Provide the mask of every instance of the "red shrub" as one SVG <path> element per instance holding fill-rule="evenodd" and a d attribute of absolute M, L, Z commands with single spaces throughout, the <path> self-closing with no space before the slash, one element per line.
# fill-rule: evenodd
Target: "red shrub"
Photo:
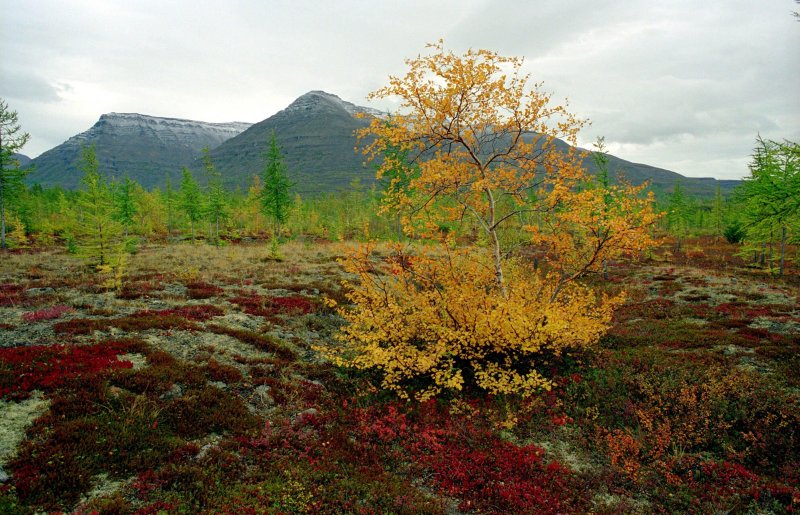
<path fill-rule="evenodd" d="M 22 285 L 10 284 L 0 284 L 0 306 L 14 306 L 22 303 L 23 289 L 24 289 Z"/>
<path fill-rule="evenodd" d="M 740 319 L 745 317 L 745 312 L 749 305 L 741 302 L 730 302 L 728 303 L 722 303 L 715 307 L 716 312 L 727 316 L 731 318 Z"/>
<path fill-rule="evenodd" d="M 221 295 L 224 291 L 223 289 L 212 284 L 200 281 L 195 282 L 186 283 L 187 291 L 187 296 L 191 299 L 205 299 Z"/>
<path fill-rule="evenodd" d="M 266 351 L 274 353 L 278 357 L 287 360 L 294 360 L 298 357 L 295 352 L 287 347 L 278 339 L 270 335 L 261 334 L 246 330 L 238 329 L 214 324 L 210 324 L 204 329 L 216 334 L 224 334 L 232 337 Z"/>
<path fill-rule="evenodd" d="M 460 509 L 494 512 L 517 513 L 523 512 L 554 513 L 569 511 L 582 501 L 570 497 L 572 479 L 568 470 L 556 462 L 546 464 L 543 459 L 543 450 L 535 445 L 517 446 L 494 435 L 490 428 L 478 426 L 470 420 L 460 419 L 437 408 L 433 402 L 422 406 L 414 421 L 395 405 L 383 406 L 381 415 L 374 409 L 363 410 L 355 409 L 354 429 L 360 441 L 372 445 L 400 445 L 413 461 L 433 478 L 433 482 L 443 494 L 461 498 Z"/>
<path fill-rule="evenodd" d="M 201 305 L 190 305 L 158 311 L 148 311 L 150 310 L 141 311 L 133 315 L 145 317 L 158 316 L 162 317 L 177 316 L 188 320 L 201 321 L 207 321 L 214 317 L 223 315 L 224 311 L 220 308 L 209 304 L 203 304 Z"/>
<path fill-rule="evenodd" d="M 277 313 L 296 314 L 308 314 L 314 310 L 314 306 L 307 298 L 300 296 L 290 296 L 288 297 L 277 297 L 270 299 L 273 307 Z"/>
<path fill-rule="evenodd" d="M 221 363 L 211 357 L 207 363 L 204 370 L 209 379 L 215 381 L 220 381 L 229 384 L 237 383 L 242 381 L 243 377 L 239 370 L 232 366 Z"/>
<path fill-rule="evenodd" d="M 29 312 L 23 314 L 22 319 L 27 322 L 32 323 L 38 322 L 44 320 L 50 320 L 59 318 L 65 314 L 75 311 L 72 307 L 64 305 L 57 305 L 51 307 L 42 309 L 37 311 Z"/>
<path fill-rule="evenodd" d="M 145 282 L 133 282 L 124 284 L 121 289 L 116 295 L 117 298 L 129 300 L 132 299 L 137 299 L 148 295 L 160 289 L 160 285 L 155 282 L 143 281 Z"/>
<path fill-rule="evenodd" d="M 116 356 L 128 352 L 128 345 L 123 341 L 113 341 L 99 344 L 82 346 L 69 346 L 63 345 L 18 347 L 0 349 L 0 397 L 7 396 L 18 399 L 27 398 L 34 389 L 52 390 L 61 386 L 73 378 L 91 375 L 108 370 L 120 368 L 132 368 L 132 363 L 128 361 L 118 361 Z"/>
<path fill-rule="evenodd" d="M 230 299 L 231 302 L 240 306 L 246 313 L 258 316 L 269 317 L 278 314 L 307 314 L 314 311 L 314 304 L 307 298 L 299 295 L 283 297 L 276 297 L 268 298 L 252 293 Z"/>

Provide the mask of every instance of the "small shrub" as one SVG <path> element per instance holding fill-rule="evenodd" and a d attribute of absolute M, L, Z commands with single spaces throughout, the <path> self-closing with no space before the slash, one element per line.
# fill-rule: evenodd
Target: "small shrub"
<path fill-rule="evenodd" d="M 354 307 L 342 307 L 338 313 L 348 322 L 337 336 L 341 346 L 320 348 L 338 365 L 378 371 L 382 376 L 382 386 L 402 396 L 426 400 L 444 391 L 455 392 L 467 387 L 476 387 L 491 394 L 530 394 L 552 387 L 544 363 L 555 363 L 565 354 L 586 349 L 594 345 L 609 326 L 613 309 L 622 299 L 596 295 L 590 290 L 574 283 L 559 284 L 553 279 L 507 262 L 507 284 L 503 292 L 498 289 L 494 268 L 483 256 L 469 252 L 435 255 L 429 250 L 388 263 L 375 262 L 368 247 L 345 263 L 345 269 L 359 278 L 358 283 L 351 283 L 349 297 Z"/>
<path fill-rule="evenodd" d="M 212 358 L 208 360 L 204 368 L 206 374 L 210 380 L 223 382 L 227 384 L 233 384 L 241 382 L 243 378 L 241 372 L 233 366 L 223 364 Z"/>
<path fill-rule="evenodd" d="M 79 335 L 86 335 L 98 330 L 105 330 L 109 325 L 108 320 L 96 319 L 79 318 L 56 323 L 51 327 L 56 334 Z"/>
<path fill-rule="evenodd" d="M 735 244 L 741 243 L 746 235 L 746 231 L 738 222 L 734 222 L 724 228 L 723 235 L 728 243 Z"/>
<path fill-rule="evenodd" d="M 141 393 L 157 397 L 162 395 L 171 389 L 176 384 L 180 384 L 187 388 L 199 388 L 205 385 L 206 377 L 200 367 L 178 360 L 168 353 L 160 350 L 152 350 L 147 352 L 147 358 L 149 366 L 140 370 L 120 370 L 113 375 L 112 382 L 134 393 Z"/>
<path fill-rule="evenodd" d="M 219 296 L 224 293 L 223 289 L 212 284 L 201 281 L 194 281 L 186 284 L 187 290 L 187 296 L 191 299 L 207 299 L 213 297 Z"/>
<path fill-rule="evenodd" d="M 69 306 L 63 305 L 58 305 L 31 312 L 23 313 L 22 318 L 25 322 L 33 323 L 45 320 L 50 320 L 59 318 L 65 314 L 74 312 L 74 309 Z"/>
<path fill-rule="evenodd" d="M 61 345 L 20 347 L 0 349 L 0 397 L 27 398 L 34 389 L 49 391 L 59 387 L 74 378 L 83 377 L 109 370 L 133 367 L 130 361 L 119 361 L 116 356 L 129 352 L 129 346 L 123 342 L 111 342 L 91 345 Z"/>
<path fill-rule="evenodd" d="M 157 283 L 146 281 L 138 281 L 134 282 L 125 282 L 116 294 L 116 297 L 120 299 L 130 300 L 148 296 L 159 289 L 159 285 Z"/>
<path fill-rule="evenodd" d="M 0 284 L 0 307 L 16 306 L 23 303 L 24 288 L 22 285 L 12 284 Z"/>
<path fill-rule="evenodd" d="M 194 321 L 207 321 L 214 317 L 220 316 L 224 314 L 224 310 L 216 306 L 208 304 L 203 304 L 199 305 L 190 305 L 158 311 L 142 311 L 133 315 L 133 317 L 171 317 L 175 316 Z"/>
<path fill-rule="evenodd" d="M 273 297 L 269 298 L 254 294 L 246 294 L 231 298 L 229 302 L 239 305 L 246 313 L 258 316 L 271 317 L 278 314 L 297 315 L 307 314 L 314 311 L 315 306 L 308 298 L 301 296 Z"/>
<path fill-rule="evenodd" d="M 212 386 L 207 386 L 201 389 L 188 392 L 183 396 L 169 402 L 165 407 L 163 414 L 165 423 L 178 434 L 187 438 L 196 438 L 212 432 L 231 432 L 239 436 L 258 429 L 261 423 L 258 418 L 251 414 L 238 396 L 234 394 Z"/>
<path fill-rule="evenodd" d="M 200 330 L 200 326 L 187 319 L 187 316 L 198 318 L 202 320 L 216 315 L 218 308 L 210 307 L 212 309 L 186 310 L 179 308 L 159 312 L 143 311 L 129 316 L 112 319 L 75 319 L 54 324 L 52 328 L 56 334 L 87 335 L 95 331 L 103 331 L 113 327 L 126 332 L 135 333 L 151 329 L 179 329 L 189 331 Z"/>

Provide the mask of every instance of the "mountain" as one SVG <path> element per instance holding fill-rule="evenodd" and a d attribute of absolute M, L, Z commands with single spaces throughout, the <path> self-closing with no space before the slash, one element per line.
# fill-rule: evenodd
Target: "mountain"
<path fill-rule="evenodd" d="M 95 144 L 101 174 L 120 179 L 126 175 L 148 188 L 163 184 L 167 176 L 177 182 L 181 167 L 191 165 L 204 147 L 214 148 L 245 130 L 252 124 L 242 122 L 212 123 L 180 119 L 156 117 L 133 113 L 109 113 L 102 115 L 94 126 L 32 160 L 37 170 L 28 176 L 28 182 L 51 186 L 58 185 L 67 188 L 78 188 L 82 174 L 77 168 L 81 146 Z"/>
<path fill-rule="evenodd" d="M 295 184 L 294 190 L 302 195 L 333 191 L 346 187 L 355 179 L 368 183 L 374 181 L 374 169 L 364 165 L 364 156 L 354 151 L 357 141 L 353 131 L 368 126 L 369 120 L 353 117 L 359 113 L 381 116 L 381 112 L 370 108 L 357 106 L 325 91 L 311 91 L 298 98 L 286 108 L 225 142 L 210 153 L 216 168 L 222 173 L 226 185 L 230 187 L 245 186 L 254 174 L 261 174 L 265 164 L 264 156 L 273 129 L 283 151 L 290 178 Z M 200 170 L 200 165 L 196 164 L 195 169 Z"/>
<path fill-rule="evenodd" d="M 18 153 L 14 153 L 11 155 L 12 159 L 16 159 L 18 163 L 20 168 L 24 168 L 30 165 L 31 159 L 31 158 L 26 155 Z"/>
<path fill-rule="evenodd" d="M 79 187 L 81 174 L 76 168 L 81 144 L 95 144 L 102 174 L 120 178 L 126 174 L 147 188 L 163 185 L 167 176 L 177 185 L 181 167 L 190 166 L 198 179 L 203 179 L 203 169 L 199 159 L 201 149 L 208 145 L 215 166 L 229 189 L 240 188 L 245 191 L 254 174 L 261 174 L 265 163 L 264 156 L 273 129 L 283 150 L 290 180 L 295 184 L 293 190 L 304 196 L 346 189 L 355 179 L 366 185 L 374 184 L 374 169 L 364 163 L 364 155 L 354 150 L 358 143 L 353 132 L 368 125 L 368 118 L 359 118 L 353 115 L 385 116 L 381 111 L 356 105 L 324 91 L 311 91 L 298 98 L 283 110 L 258 123 L 212 123 L 120 113 L 104 114 L 91 129 L 44 153 L 32 161 L 37 170 L 26 179 L 47 186 Z M 636 185 L 648 180 L 657 195 L 671 192 L 678 179 L 687 194 L 705 197 L 713 196 L 718 184 L 724 193 L 730 192 L 740 181 L 720 181 L 710 178 L 689 178 L 672 171 L 609 156 L 609 171 L 612 178 L 621 176 Z M 588 154 L 584 164 L 592 174 L 596 172 L 596 166 Z M 567 147 L 566 143 L 558 140 L 557 145 Z"/>
<path fill-rule="evenodd" d="M 290 179 L 295 183 L 294 190 L 302 195 L 333 191 L 346 188 L 355 178 L 368 185 L 374 182 L 373 168 L 364 165 L 364 155 L 353 150 L 358 144 L 353 132 L 368 125 L 368 119 L 354 117 L 358 112 L 381 117 L 386 114 L 370 108 L 357 106 L 325 91 L 310 91 L 297 99 L 285 109 L 251 127 L 247 130 L 225 142 L 211 152 L 215 166 L 221 172 L 228 187 L 246 187 L 254 174 L 261 174 L 270 134 L 274 130 L 284 153 Z M 634 163 L 609 155 L 609 173 L 612 178 L 623 177 L 634 184 L 650 181 L 651 187 L 657 194 L 670 193 L 679 178 L 686 193 L 706 197 L 713 196 L 719 183 L 724 194 L 731 191 L 739 181 L 718 181 L 712 178 L 688 178 L 675 172 L 643 164 Z M 590 173 L 596 173 L 596 165 L 588 155 L 584 162 Z M 202 169 L 198 161 L 193 168 L 198 171 Z M 559 146 L 566 147 L 566 143 L 558 141 Z"/>

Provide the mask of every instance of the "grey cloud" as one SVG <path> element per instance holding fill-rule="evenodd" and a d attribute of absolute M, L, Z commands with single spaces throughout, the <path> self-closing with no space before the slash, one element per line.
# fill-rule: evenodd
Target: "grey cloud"
<path fill-rule="evenodd" d="M 0 96 L 12 100 L 22 100 L 44 102 L 54 102 L 60 100 L 59 92 L 60 88 L 50 82 L 37 74 L 25 71 L 6 69 L 0 70 Z"/>

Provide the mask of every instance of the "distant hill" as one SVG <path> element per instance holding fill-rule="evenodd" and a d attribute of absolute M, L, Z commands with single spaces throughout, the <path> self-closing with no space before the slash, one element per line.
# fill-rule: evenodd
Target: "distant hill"
<path fill-rule="evenodd" d="M 37 172 L 28 175 L 28 182 L 51 186 L 57 185 L 70 189 L 79 187 L 82 173 L 76 167 L 82 145 L 95 145 L 102 175 L 120 179 L 127 175 L 147 188 L 163 185 L 168 175 L 177 181 L 181 167 L 191 165 L 204 147 L 213 148 L 248 128 L 251 124 L 242 122 L 216 123 L 150 116 L 133 113 L 110 113 L 102 115 L 94 126 L 32 160 Z"/>
<path fill-rule="evenodd" d="M 373 168 L 363 166 L 364 156 L 354 150 L 357 144 L 354 131 L 369 124 L 369 120 L 354 118 L 355 113 L 382 114 L 376 110 L 360 106 L 344 101 L 335 95 L 321 91 L 311 91 L 298 98 L 282 111 L 252 126 L 247 130 L 225 142 L 211 152 L 215 167 L 222 173 L 226 186 L 233 187 L 248 184 L 253 175 L 262 173 L 265 163 L 264 155 L 267 150 L 270 134 L 274 130 L 284 154 L 290 178 L 295 184 L 294 190 L 302 194 L 312 194 L 331 191 L 346 187 L 356 178 L 368 183 L 374 180 Z"/>
<path fill-rule="evenodd" d="M 687 194 L 700 197 L 711 197 L 715 195 L 718 184 L 723 194 L 728 194 L 741 182 L 737 180 L 720 180 L 712 178 L 702 178 L 686 177 L 673 171 L 639 163 L 633 163 L 609 154 L 608 159 L 608 166 L 609 174 L 613 179 L 622 178 L 636 185 L 648 181 L 652 190 L 658 195 L 664 195 L 672 192 L 676 182 L 680 179 L 682 190 Z M 598 170 L 594 161 L 588 153 L 583 163 L 589 173 L 596 174 Z"/>

